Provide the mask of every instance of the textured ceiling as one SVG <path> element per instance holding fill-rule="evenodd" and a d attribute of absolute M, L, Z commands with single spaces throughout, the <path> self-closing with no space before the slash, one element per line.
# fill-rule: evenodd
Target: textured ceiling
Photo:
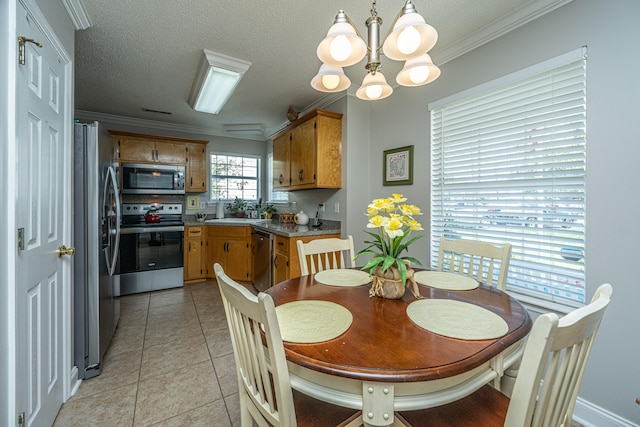
<path fill-rule="evenodd" d="M 270 0 L 266 1 L 160 0 L 82 0 L 93 26 L 76 32 L 75 104 L 80 113 L 92 112 L 121 117 L 156 121 L 213 134 L 224 134 L 224 124 L 263 124 L 268 134 L 284 125 L 289 104 L 299 111 L 322 102 L 326 94 L 313 90 L 309 84 L 321 64 L 315 53 L 318 43 L 324 38 L 338 10 L 344 9 L 356 25 L 360 33 L 366 35 L 365 21 L 370 15 L 371 3 L 365 1 L 333 0 L 312 1 Z M 487 34 L 499 34 L 557 6 L 563 0 L 413 0 L 418 12 L 438 30 L 439 39 L 431 54 L 437 65 L 452 58 L 470 40 L 488 38 Z M 219 114 L 213 115 L 192 111 L 187 102 L 198 63 L 204 48 L 251 62 L 251 66 L 232 97 Z M 384 36 L 404 1 L 377 1 L 378 14 L 383 20 L 382 32 Z M 395 76 L 403 64 L 382 57 L 382 67 L 389 83 L 395 86 Z M 352 89 L 358 86 L 365 74 L 365 60 L 345 70 L 352 82 Z M 142 109 L 164 111 L 172 114 L 150 113 Z"/>

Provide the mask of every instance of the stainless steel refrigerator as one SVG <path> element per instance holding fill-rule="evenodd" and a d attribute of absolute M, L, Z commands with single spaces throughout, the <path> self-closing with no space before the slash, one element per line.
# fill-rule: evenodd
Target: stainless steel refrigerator
<path fill-rule="evenodd" d="M 120 235 L 120 218 L 121 212 L 117 173 L 117 164 L 114 140 L 105 128 L 96 122 L 88 124 L 75 123 L 74 163 L 74 244 L 76 251 L 74 262 L 74 356 L 79 378 L 90 378 L 100 374 L 104 355 L 110 343 L 118 323 L 120 313 L 119 296 L 119 276 L 115 273 Z"/>

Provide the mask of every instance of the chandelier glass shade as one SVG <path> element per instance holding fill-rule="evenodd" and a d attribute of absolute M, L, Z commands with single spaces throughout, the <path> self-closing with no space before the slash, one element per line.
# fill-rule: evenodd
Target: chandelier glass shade
<path fill-rule="evenodd" d="M 418 14 L 411 0 L 407 0 L 404 6 L 395 18 L 392 28 L 383 41 L 380 43 L 380 28 L 383 20 L 377 16 L 375 0 L 372 2 L 371 16 L 366 22 L 368 33 L 367 43 L 365 43 L 350 19 L 341 9 L 328 32 L 317 48 L 317 56 L 323 62 L 317 75 L 312 79 L 311 84 L 314 89 L 324 92 L 338 92 L 349 88 L 350 82 L 342 68 L 357 64 L 367 55 L 367 62 L 365 66 L 367 73 L 360 88 L 356 92 L 357 97 L 367 100 L 376 100 L 386 98 L 393 92 L 393 88 L 387 84 L 385 77 L 380 71 L 380 54 L 394 60 L 407 62 L 395 79 L 398 84 L 411 87 L 424 85 L 433 81 L 439 77 L 440 69 L 434 64 L 427 53 L 437 43 L 437 31 Z"/>

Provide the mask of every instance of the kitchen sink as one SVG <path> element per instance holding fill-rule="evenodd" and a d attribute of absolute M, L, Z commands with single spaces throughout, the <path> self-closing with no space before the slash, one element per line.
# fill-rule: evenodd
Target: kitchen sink
<path fill-rule="evenodd" d="M 213 219 L 205 220 L 205 223 L 224 224 L 237 224 L 248 225 L 261 224 L 270 221 L 265 219 L 245 218 L 223 218 L 221 219 Z"/>

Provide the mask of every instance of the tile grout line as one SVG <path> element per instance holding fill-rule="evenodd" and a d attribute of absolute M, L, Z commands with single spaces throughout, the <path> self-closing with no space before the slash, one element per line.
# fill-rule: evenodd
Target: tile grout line
<path fill-rule="evenodd" d="M 215 367 L 214 358 L 209 347 L 209 343 L 206 335 L 202 326 L 202 322 L 199 312 L 194 300 L 194 305 L 200 326 L 202 332 L 209 357 L 216 379 L 218 386 L 221 391 L 221 400 L 224 405 L 228 421 L 232 426 L 232 421 L 226 399 L 222 392 L 222 385 L 219 378 L 218 373 Z M 193 300 L 193 294 L 190 289 L 191 296 Z M 203 283 L 207 284 L 211 282 L 207 281 Z M 226 314 L 225 317 L 226 320 Z"/>
<path fill-rule="evenodd" d="M 140 361 L 138 369 L 138 374 L 136 390 L 136 396 L 133 407 L 133 414 L 131 427 L 135 426 L 136 415 L 136 411 L 138 403 L 138 398 L 140 391 L 140 382 L 142 366 L 142 360 L 143 360 L 148 322 L 150 311 L 151 295 L 149 295 L 149 301 L 147 302 L 146 313 L 144 328 L 144 334 L 142 342 L 142 349 L 140 355 Z"/>

